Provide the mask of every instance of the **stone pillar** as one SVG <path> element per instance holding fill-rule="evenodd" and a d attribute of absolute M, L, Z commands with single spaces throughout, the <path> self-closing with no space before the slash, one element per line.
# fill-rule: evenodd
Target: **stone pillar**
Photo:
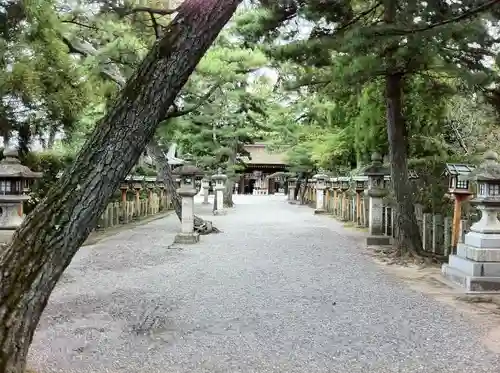
<path fill-rule="evenodd" d="M 214 214 L 217 215 L 225 215 L 226 212 L 223 207 L 223 195 L 225 188 L 225 183 L 227 179 L 226 175 L 222 174 L 222 170 L 220 167 L 217 174 L 212 176 L 212 179 L 215 183 L 215 188 L 216 198 L 217 202 L 214 210 Z"/>
<path fill-rule="evenodd" d="M 197 193 L 195 186 L 195 176 L 199 174 L 199 170 L 195 166 L 189 165 L 183 165 L 180 169 L 176 170 L 176 174 L 181 175 L 180 188 L 176 190 L 181 198 L 182 209 L 181 218 L 181 232 L 176 235 L 174 242 L 174 244 L 192 244 L 199 241 L 199 233 L 194 231 L 194 197 Z"/>
<path fill-rule="evenodd" d="M 290 178 L 288 181 L 288 195 L 287 200 L 288 198 L 289 203 L 295 203 L 295 191 L 297 178 Z"/>
<path fill-rule="evenodd" d="M 142 185 L 139 183 L 134 183 L 134 185 L 133 187 L 135 191 L 135 208 L 137 218 L 139 215 L 140 217 L 140 192 L 142 189 Z"/>
<path fill-rule="evenodd" d="M 471 204 L 476 205 L 481 212 L 481 219 L 470 227 L 470 231 L 465 236 L 464 242 L 458 242 L 456 255 L 450 255 L 448 264 L 443 264 L 442 272 L 445 277 L 458 284 L 470 292 L 500 292 L 500 222 L 497 217 L 500 210 L 500 167 L 497 154 L 490 151 L 485 153 L 483 162 L 478 168 L 471 172 L 470 176 L 477 182 L 477 195 L 475 199 L 471 200 Z"/>
<path fill-rule="evenodd" d="M 390 237 L 384 235 L 383 218 L 383 198 L 387 195 L 387 191 L 384 187 L 384 176 L 388 174 L 389 170 L 382 165 L 382 157 L 377 153 L 372 154 L 372 164 L 366 168 L 365 167 L 364 174 L 368 177 L 369 187 L 368 185 L 369 207 L 369 232 L 370 236 L 366 239 L 366 245 L 390 245 Z"/>
<path fill-rule="evenodd" d="M 314 214 L 323 214 L 326 212 L 325 207 L 324 195 L 326 187 L 326 181 L 328 178 L 328 176 L 322 173 L 319 173 L 312 178 L 316 181 L 315 185 L 316 195 L 316 207 L 314 211 Z"/>
<path fill-rule="evenodd" d="M 209 178 L 203 178 L 201 182 L 201 184 L 203 195 L 203 200 L 202 204 L 209 204 L 209 189 L 210 183 L 208 179 Z"/>

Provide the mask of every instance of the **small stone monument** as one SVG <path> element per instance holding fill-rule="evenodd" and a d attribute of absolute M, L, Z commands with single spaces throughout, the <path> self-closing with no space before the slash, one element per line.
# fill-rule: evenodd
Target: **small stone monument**
<path fill-rule="evenodd" d="M 225 215 L 225 211 L 223 207 L 223 193 L 225 189 L 225 183 L 227 179 L 226 175 L 222 174 L 222 169 L 218 168 L 217 174 L 213 175 L 212 179 L 215 183 L 216 203 L 214 207 L 214 215 Z"/>
<path fill-rule="evenodd" d="M 288 199 L 289 203 L 294 204 L 295 204 L 295 191 L 297 179 L 294 177 L 292 177 L 288 179 Z"/>
<path fill-rule="evenodd" d="M 384 177 L 389 174 L 390 170 L 382 165 L 382 157 L 377 153 L 372 153 L 372 164 L 365 168 L 364 173 L 368 178 L 369 214 L 369 232 L 370 236 L 365 240 L 367 245 L 390 245 L 390 237 L 384 236 L 383 219 L 383 199 L 388 193 L 384 183 Z"/>
<path fill-rule="evenodd" d="M 324 207 L 324 197 L 326 186 L 326 181 L 329 177 L 326 175 L 320 170 L 320 172 L 312 177 L 314 181 L 315 179 L 316 198 L 316 207 L 314 211 L 314 214 L 324 214 L 326 211 Z"/>
<path fill-rule="evenodd" d="M 201 174 L 199 169 L 192 165 L 185 165 L 176 170 L 176 174 L 180 176 L 180 188 L 176 190 L 182 199 L 181 232 L 176 235 L 174 242 L 174 244 L 192 244 L 199 241 L 199 234 L 194 231 L 194 197 L 197 193 L 195 185 L 195 177 Z"/>
<path fill-rule="evenodd" d="M 210 182 L 208 178 L 209 177 L 204 177 L 201 181 L 201 186 L 203 194 L 203 200 L 202 204 L 209 204 L 209 192 Z"/>
<path fill-rule="evenodd" d="M 448 264 L 442 264 L 442 274 L 449 279 L 471 292 L 477 292 L 500 291 L 500 222 L 497 217 L 500 210 L 500 166 L 497 153 L 489 151 L 484 154 L 484 161 L 480 166 L 470 173 L 470 179 L 477 181 L 477 195 L 475 199 L 471 200 L 471 204 L 476 205 L 481 212 L 481 219 L 472 225 L 463 242 L 458 242 L 456 255 L 450 255 Z"/>
<path fill-rule="evenodd" d="M 30 184 L 33 180 L 42 176 L 42 173 L 33 172 L 27 167 L 21 164 L 19 159 L 17 150 L 12 149 L 4 151 L 5 158 L 0 162 L 0 230 L 3 231 L 0 239 L 3 241 L 9 241 L 14 230 L 22 223 L 23 219 L 19 212 L 19 206 L 25 201 L 31 198 L 26 194 L 29 190 Z"/>

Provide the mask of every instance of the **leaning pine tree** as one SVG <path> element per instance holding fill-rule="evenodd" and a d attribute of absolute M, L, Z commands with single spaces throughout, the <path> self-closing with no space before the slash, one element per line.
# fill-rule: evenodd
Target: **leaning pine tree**
<path fill-rule="evenodd" d="M 14 236 L 11 244 L 3 248 L 0 253 L 0 367 L 0 373 L 24 373 L 28 350 L 41 315 L 52 291 L 63 272 L 95 225 L 107 202 L 151 140 L 158 124 L 166 115 L 174 100 L 201 58 L 235 11 L 240 0 L 187 0 L 178 8 L 178 14 L 169 26 L 165 35 L 155 43 L 135 74 L 126 84 L 114 106 L 99 123 L 72 165 L 64 174 L 48 195 L 25 220 Z"/>

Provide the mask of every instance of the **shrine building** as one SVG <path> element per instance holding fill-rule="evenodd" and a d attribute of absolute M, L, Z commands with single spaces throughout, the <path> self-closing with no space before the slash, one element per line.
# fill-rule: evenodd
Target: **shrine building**
<path fill-rule="evenodd" d="M 279 178 L 269 178 L 269 176 L 277 172 L 287 172 L 286 157 L 286 153 L 277 153 L 269 151 L 264 143 L 257 143 L 255 144 L 249 144 L 244 146 L 245 150 L 250 154 L 250 157 L 245 156 L 239 158 L 245 165 L 245 169 L 242 174 L 238 183 L 238 194 L 244 194 L 263 195 L 274 194 L 281 190 L 284 190 L 284 180 Z"/>

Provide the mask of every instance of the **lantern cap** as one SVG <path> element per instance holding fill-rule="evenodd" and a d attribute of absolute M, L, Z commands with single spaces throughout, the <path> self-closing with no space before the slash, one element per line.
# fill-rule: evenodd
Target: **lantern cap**
<path fill-rule="evenodd" d="M 4 151 L 4 159 L 0 163 L 0 178 L 10 178 L 29 179 L 33 179 L 42 177 L 42 173 L 36 172 L 31 171 L 29 167 L 22 165 L 19 159 L 19 152 L 15 149 L 9 149 Z"/>
<path fill-rule="evenodd" d="M 202 174 L 201 170 L 197 167 L 191 164 L 185 164 L 177 169 L 173 174 L 181 176 L 197 176 L 202 175 Z"/>
<path fill-rule="evenodd" d="M 390 174 L 390 170 L 386 167 L 383 166 L 382 160 L 382 156 L 378 153 L 374 152 L 371 157 L 372 161 L 373 162 L 369 165 L 363 170 L 363 174 L 366 176 L 382 176 Z"/>
<path fill-rule="evenodd" d="M 373 152 L 371 156 L 371 161 L 374 162 L 379 162 L 381 163 L 383 159 L 379 152 Z"/>
<path fill-rule="evenodd" d="M 220 180 L 224 181 L 227 180 L 227 176 L 223 174 L 222 173 L 222 169 L 223 168 L 219 167 L 217 172 L 218 173 L 212 176 L 212 180 L 216 180 L 214 181 Z"/>
<path fill-rule="evenodd" d="M 328 175 L 327 175 L 320 171 L 321 172 L 313 176 L 313 180 L 325 180 L 329 178 Z"/>
<path fill-rule="evenodd" d="M 471 173 L 471 179 L 478 181 L 500 181 L 500 165 L 498 162 L 499 157 L 497 153 L 493 151 L 486 151 L 483 157 L 484 160 L 482 164 L 473 171 Z"/>

